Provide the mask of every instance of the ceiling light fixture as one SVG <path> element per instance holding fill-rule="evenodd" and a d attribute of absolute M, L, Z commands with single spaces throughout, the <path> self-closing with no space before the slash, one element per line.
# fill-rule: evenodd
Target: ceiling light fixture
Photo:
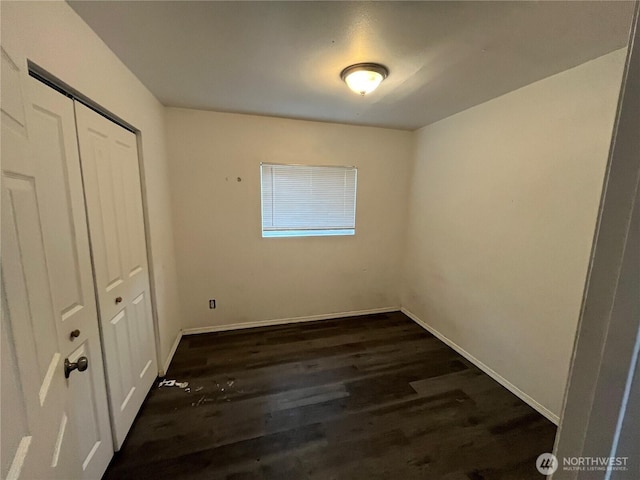
<path fill-rule="evenodd" d="M 389 75 L 389 71 L 385 66 L 374 63 L 360 63 L 346 67 L 340 74 L 341 78 L 349 87 L 353 91 L 363 96 L 375 90 L 384 79 Z"/>

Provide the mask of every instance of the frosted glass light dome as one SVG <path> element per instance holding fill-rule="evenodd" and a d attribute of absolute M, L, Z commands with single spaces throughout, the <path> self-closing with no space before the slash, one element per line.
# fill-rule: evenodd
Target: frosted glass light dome
<path fill-rule="evenodd" d="M 341 77 L 349 87 L 353 91 L 363 96 L 375 90 L 388 75 L 388 69 L 382 65 L 373 63 L 360 63 L 345 68 L 341 73 Z"/>

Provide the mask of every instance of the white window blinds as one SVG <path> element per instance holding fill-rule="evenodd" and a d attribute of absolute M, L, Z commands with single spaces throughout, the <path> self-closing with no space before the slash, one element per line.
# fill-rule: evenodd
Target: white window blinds
<path fill-rule="evenodd" d="M 355 231 L 357 169 L 353 167 L 285 165 L 262 163 L 261 168 L 262 212 L 262 237 L 316 236 L 327 235 L 353 235 Z"/>

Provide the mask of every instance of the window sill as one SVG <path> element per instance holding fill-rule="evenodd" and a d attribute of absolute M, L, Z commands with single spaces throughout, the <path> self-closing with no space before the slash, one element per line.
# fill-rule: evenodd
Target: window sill
<path fill-rule="evenodd" d="M 355 235 L 355 229 L 342 229 L 338 230 L 292 230 L 270 231 L 262 231 L 262 238 L 277 238 L 300 237 L 334 236 L 351 236 Z"/>

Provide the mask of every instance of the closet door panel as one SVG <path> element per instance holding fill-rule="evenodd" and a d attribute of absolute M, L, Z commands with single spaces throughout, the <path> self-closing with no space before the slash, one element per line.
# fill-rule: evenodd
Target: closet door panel
<path fill-rule="evenodd" d="M 68 421 L 59 425 L 59 436 L 69 430 L 77 440 L 73 454 L 80 461 L 81 478 L 89 479 L 100 477 L 106 468 L 113 454 L 113 445 L 108 410 L 105 379 L 91 261 L 73 104 L 72 100 L 35 79 L 29 78 L 30 108 L 28 112 L 33 134 L 30 141 L 34 159 L 42 179 L 38 186 L 40 206 L 40 221 L 44 236 L 44 246 L 57 332 L 63 358 L 73 362 L 84 356 L 88 359 L 88 368 L 83 372 L 73 371 L 66 380 Z"/>
<path fill-rule="evenodd" d="M 149 300 L 149 282 L 137 145 L 135 135 L 83 105 L 75 103 L 80 153 L 88 215 L 100 316 L 116 449 L 119 449 L 157 373 L 157 366 L 151 310 Z"/>

